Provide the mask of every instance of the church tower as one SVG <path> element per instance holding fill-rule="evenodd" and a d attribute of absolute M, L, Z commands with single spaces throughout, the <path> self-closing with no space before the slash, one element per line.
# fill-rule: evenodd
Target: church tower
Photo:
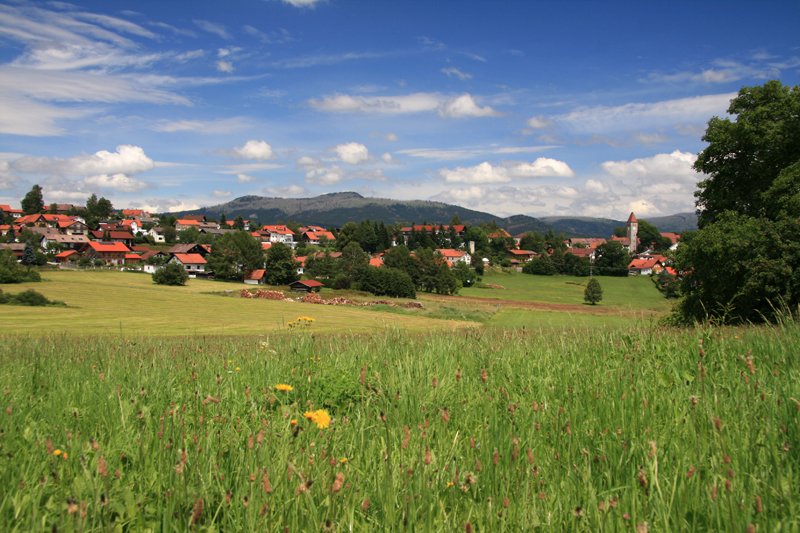
<path fill-rule="evenodd" d="M 633 212 L 631 212 L 626 224 L 627 236 L 629 240 L 629 252 L 632 255 L 636 253 L 638 242 L 637 233 L 638 235 L 638 221 Z"/>

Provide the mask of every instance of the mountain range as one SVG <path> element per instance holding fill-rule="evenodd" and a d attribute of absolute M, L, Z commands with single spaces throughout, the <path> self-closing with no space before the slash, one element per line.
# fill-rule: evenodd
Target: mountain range
<path fill-rule="evenodd" d="M 416 200 L 405 201 L 390 199 L 365 197 L 355 192 L 336 192 L 309 198 L 276 198 L 250 195 L 237 198 L 226 203 L 173 214 L 179 217 L 187 214 L 204 215 L 217 220 L 223 213 L 228 220 L 240 216 L 246 219 L 256 219 L 263 224 L 277 224 L 294 222 L 306 225 L 318 225 L 328 227 L 340 227 L 349 221 L 370 220 L 387 224 L 404 223 L 449 224 L 455 216 L 464 224 L 494 223 L 515 235 L 529 231 L 544 232 L 551 230 L 573 237 L 609 237 L 617 226 L 625 225 L 625 221 L 599 218 L 562 216 L 537 218 L 526 215 L 503 217 L 441 202 Z M 696 228 L 697 219 L 695 213 L 681 213 L 665 217 L 654 217 L 646 219 L 662 231 L 682 232 Z"/>

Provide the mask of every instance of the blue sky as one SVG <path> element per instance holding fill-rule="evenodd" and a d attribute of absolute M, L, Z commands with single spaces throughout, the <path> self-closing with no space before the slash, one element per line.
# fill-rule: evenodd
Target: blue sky
<path fill-rule="evenodd" d="M 16 205 L 35 182 L 44 187 L 46 202 L 82 202 L 93 192 L 111 199 L 115 206 L 167 211 L 217 204 L 247 194 L 301 198 L 346 189 L 377 197 L 439 200 L 502 215 L 584 215 L 624 219 L 631 210 L 646 217 L 693 210 L 693 192 L 700 177 L 691 168 L 709 117 L 723 114 L 738 88 L 775 79 L 796 86 L 800 77 L 800 3 L 793 1 L 528 1 L 228 0 L 224 1 L 4 2 L 0 7 L 0 202 Z"/>

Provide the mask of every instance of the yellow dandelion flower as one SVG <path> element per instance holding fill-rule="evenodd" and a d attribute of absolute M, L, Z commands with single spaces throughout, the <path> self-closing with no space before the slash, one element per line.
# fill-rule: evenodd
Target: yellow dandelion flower
<path fill-rule="evenodd" d="M 302 322 L 311 322 L 315 321 L 315 319 L 311 317 L 305 316 L 301 316 L 296 318 L 296 320 Z"/>
<path fill-rule="evenodd" d="M 51 453 L 55 456 L 61 456 L 63 452 L 59 449 L 56 449 Z"/>
<path fill-rule="evenodd" d="M 241 370 L 240 367 L 236 367 L 235 370 L 237 372 L 239 372 Z"/>
<path fill-rule="evenodd" d="M 304 417 L 309 420 L 315 423 L 319 429 L 325 429 L 329 427 L 331 422 L 331 418 L 328 412 L 324 409 L 313 411 L 308 411 L 304 413 Z"/>
<path fill-rule="evenodd" d="M 293 419 L 290 421 L 290 425 L 292 426 L 296 426 L 298 422 L 297 419 Z"/>
<path fill-rule="evenodd" d="M 293 390 L 293 386 L 292 386 L 288 384 L 281 383 L 274 386 L 275 390 L 283 392 L 289 392 Z"/>
<path fill-rule="evenodd" d="M 339 461 L 342 465 L 343 464 L 347 463 L 349 461 L 347 457 L 343 457 L 339 459 Z"/>
<path fill-rule="evenodd" d="M 448 481 L 447 483 L 447 487 L 450 488 L 454 486 L 454 482 L 452 481 Z"/>

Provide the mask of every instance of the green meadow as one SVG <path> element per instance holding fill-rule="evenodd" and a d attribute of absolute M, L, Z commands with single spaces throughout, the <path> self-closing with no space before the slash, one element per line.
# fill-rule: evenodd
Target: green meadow
<path fill-rule="evenodd" d="M 581 279 L 492 273 L 483 280 L 499 288 L 473 288 L 452 299 L 423 295 L 421 310 L 327 306 L 238 298 L 242 285 L 193 280 L 184 288 L 154 287 L 147 276 L 114 272 L 46 272 L 34 289 L 69 305 L 65 308 L 1 307 L 0 440 L 0 530 L 5 531 L 376 531 L 517 531 L 543 529 L 590 531 L 797 531 L 800 527 L 800 363 L 800 327 L 789 319 L 774 327 L 675 329 L 658 322 L 669 309 L 647 279 L 600 279 L 607 298 L 598 306 L 582 306 Z M 18 292 L 25 287 L 3 286 L 3 291 Z"/>

